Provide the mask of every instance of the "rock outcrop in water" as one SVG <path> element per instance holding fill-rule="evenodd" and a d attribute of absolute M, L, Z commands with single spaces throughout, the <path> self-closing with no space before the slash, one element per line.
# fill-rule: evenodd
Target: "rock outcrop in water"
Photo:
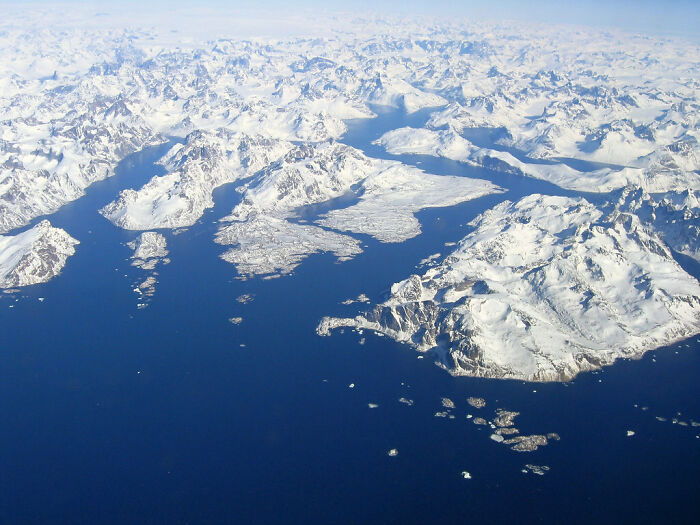
<path fill-rule="evenodd" d="M 132 241 L 127 244 L 134 252 L 131 257 L 132 261 L 131 265 L 149 272 L 146 278 L 138 282 L 134 285 L 133 290 L 139 296 L 140 302 L 137 304 L 140 309 L 146 307 L 150 299 L 155 295 L 158 273 L 155 269 L 158 265 L 165 264 L 169 264 L 171 259 L 167 258 L 168 252 L 166 238 L 161 234 L 157 232 L 144 232 Z"/>

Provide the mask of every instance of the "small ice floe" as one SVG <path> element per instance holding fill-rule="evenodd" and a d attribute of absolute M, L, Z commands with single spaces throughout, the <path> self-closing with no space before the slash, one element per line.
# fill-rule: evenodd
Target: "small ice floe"
<path fill-rule="evenodd" d="M 230 319 L 229 317 L 229 322 L 234 325 L 238 325 L 242 323 L 243 319 L 242 317 L 231 317 Z"/>
<path fill-rule="evenodd" d="M 464 479 L 472 479 L 472 478 L 471 474 L 467 471 L 463 471 L 462 470 L 461 475 L 463 478 Z"/>
<path fill-rule="evenodd" d="M 239 347 L 245 348 L 246 346 L 246 344 L 245 343 L 241 343 L 240 345 L 239 343 Z"/>
<path fill-rule="evenodd" d="M 471 414 L 467 414 L 466 417 L 466 419 L 470 419 L 474 416 Z"/>
<path fill-rule="evenodd" d="M 626 433 L 626 435 L 627 437 L 631 437 L 635 435 L 635 432 L 631 430 L 627 430 Z"/>
<path fill-rule="evenodd" d="M 666 422 L 667 420 L 667 418 L 659 416 L 656 416 L 656 420 L 662 422 Z"/>
<path fill-rule="evenodd" d="M 379 405 L 375 403 L 368 403 L 368 408 L 372 409 L 380 407 L 379 406 Z"/>
<path fill-rule="evenodd" d="M 542 476 L 543 475 L 550 470 L 550 467 L 543 465 L 526 464 L 524 469 L 522 469 L 523 474 L 529 472 L 538 475 Z"/>
<path fill-rule="evenodd" d="M 363 345 L 365 344 L 366 340 L 363 336 L 359 341 L 358 344 Z"/>
<path fill-rule="evenodd" d="M 398 454 L 398 450 L 394 448 L 392 449 L 390 449 L 387 453 L 388 456 L 393 457 L 397 456 Z"/>
<path fill-rule="evenodd" d="M 419 355 L 418 357 L 417 355 L 417 359 L 423 359 L 424 357 L 423 355 Z"/>
<path fill-rule="evenodd" d="M 467 399 L 467 403 L 471 406 L 475 408 L 482 408 L 487 405 L 486 404 L 485 400 L 482 398 L 474 397 L 470 397 Z"/>
<path fill-rule="evenodd" d="M 403 397 L 402 397 L 398 399 L 399 402 L 406 405 L 411 406 L 414 404 L 414 401 L 410 399 Z"/>
<path fill-rule="evenodd" d="M 500 443 L 504 441 L 505 439 L 502 435 L 494 433 L 490 435 L 490 439 L 491 439 L 496 442 Z"/>
<path fill-rule="evenodd" d="M 444 418 L 448 417 L 449 413 L 446 411 L 437 411 L 439 412 L 435 412 L 434 416 L 437 417 Z"/>
<path fill-rule="evenodd" d="M 352 389 L 356 386 L 355 385 L 354 383 L 350 383 L 348 386 L 348 388 Z"/>
<path fill-rule="evenodd" d="M 474 417 L 473 423 L 476 425 L 487 425 L 488 422 L 483 418 L 479 417 L 475 418 Z"/>
<path fill-rule="evenodd" d="M 39 297 L 38 300 L 40 302 L 42 302 L 46 299 L 43 297 Z"/>
<path fill-rule="evenodd" d="M 455 242 L 445 242 L 444 245 L 445 246 L 447 247 L 454 246 L 458 243 Z"/>

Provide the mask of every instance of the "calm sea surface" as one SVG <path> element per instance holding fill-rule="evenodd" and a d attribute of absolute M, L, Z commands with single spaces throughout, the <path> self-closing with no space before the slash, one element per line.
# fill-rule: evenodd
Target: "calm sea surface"
<path fill-rule="evenodd" d="M 368 333 L 336 332 L 331 338 L 316 337 L 314 329 L 322 315 L 354 315 L 359 305 L 343 306 L 339 302 L 365 292 L 374 302 L 383 299 L 390 284 L 418 271 L 414 266 L 428 254 L 449 252 L 443 243 L 459 241 L 469 230 L 465 223 L 496 203 L 534 193 L 577 195 L 546 183 L 421 156 L 392 157 L 370 143 L 385 131 L 405 125 L 422 126 L 427 114 L 406 115 L 392 110 L 373 120 L 352 122 L 344 141 L 375 157 L 396 158 L 434 173 L 486 178 L 509 190 L 506 194 L 489 196 L 459 206 L 420 212 L 423 235 L 400 244 L 382 244 L 364 236 L 365 253 L 339 265 L 330 254 L 308 258 L 293 275 L 273 280 L 236 280 L 235 268 L 218 258 L 225 248 L 213 243 L 217 219 L 227 214 L 240 198 L 232 184 L 215 190 L 215 207 L 196 225 L 177 236 L 165 229 L 172 263 L 160 267 L 156 294 L 146 309 L 138 310 L 133 286 L 148 274 L 130 266 L 128 242 L 139 233 L 116 229 L 96 212 L 122 189 L 140 186 L 163 169 L 153 164 L 169 147 L 152 148 L 124 160 L 114 177 L 89 187 L 87 195 L 48 218 L 82 242 L 59 278 L 0 299 L 0 524 L 195 523 L 648 523 L 696 521 L 700 503 L 700 428 L 689 423 L 700 420 L 700 344 L 695 339 L 649 353 L 639 361 L 622 361 L 602 372 L 584 374 L 569 384 L 540 384 L 452 377 L 407 347 Z M 562 439 L 532 453 L 517 453 L 489 439 L 490 429 L 474 425 L 465 415 L 492 417 L 497 407 L 521 412 L 515 423 L 523 434 L 557 432 Z M 455 401 L 454 419 L 433 417 L 443 396 Z M 544 476 L 522 473 L 525 463 L 550 467 Z M 485 397 L 488 406 L 479 410 L 466 405 L 467 396 Z M 254 301 L 241 305 L 235 298 L 248 292 Z M 699 278 L 698 266 L 684 260 L 685 266 Z M 397 402 L 400 396 L 415 400 L 412 407 Z M 233 316 L 244 317 L 240 326 L 227 322 Z"/>

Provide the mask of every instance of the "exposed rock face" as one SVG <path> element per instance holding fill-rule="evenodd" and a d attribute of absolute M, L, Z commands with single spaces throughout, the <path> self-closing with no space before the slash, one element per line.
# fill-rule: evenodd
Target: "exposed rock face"
<path fill-rule="evenodd" d="M 324 336 L 339 325 L 373 329 L 422 350 L 434 349 L 444 365 L 452 374 L 525 379 L 533 381 L 561 381 L 573 378 L 578 372 L 605 366 L 620 357 L 638 357 L 646 351 L 700 333 L 700 284 L 676 263 L 665 243 L 634 215 L 616 210 L 607 214 L 582 199 L 530 195 L 516 203 L 506 201 L 472 221 L 475 228 L 440 265 L 393 285 L 390 299 L 354 319 L 323 318 L 317 330 Z"/>
<path fill-rule="evenodd" d="M 46 282 L 61 272 L 68 258 L 76 252 L 74 246 L 80 243 L 62 229 L 52 227 L 48 220 L 44 220 L 25 232 L 12 236 L 0 236 L 0 288 L 8 288 L 19 287 Z"/>

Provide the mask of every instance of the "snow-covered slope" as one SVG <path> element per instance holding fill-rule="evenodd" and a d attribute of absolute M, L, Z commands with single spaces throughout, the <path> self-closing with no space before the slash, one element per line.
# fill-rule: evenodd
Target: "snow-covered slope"
<path fill-rule="evenodd" d="M 341 196 L 350 191 L 351 187 L 370 175 L 386 167 L 385 162 L 368 158 L 359 150 L 337 142 L 299 145 L 290 151 L 276 163 L 261 172 L 247 186 L 240 202 L 224 220 L 244 220 L 253 215 L 260 214 L 270 214 L 283 217 L 292 214 L 294 210 L 300 207 L 323 202 Z"/>
<path fill-rule="evenodd" d="M 53 277 L 60 273 L 68 258 L 75 253 L 75 245 L 80 243 L 63 230 L 52 226 L 45 219 L 32 228 L 14 236 L 0 236 L 0 288 L 20 287 L 49 281 Z"/>
<path fill-rule="evenodd" d="M 374 104 L 390 105 L 409 113 L 434 107 L 427 129 L 460 133 L 475 128 L 501 129 L 498 143 L 521 150 L 524 156 L 552 159 L 568 157 L 623 166 L 586 174 L 559 164 L 547 167 L 519 161 L 505 153 L 454 140 L 443 144 L 433 153 L 544 178 L 568 188 L 606 191 L 632 184 L 654 193 L 698 188 L 698 81 L 700 50 L 697 45 L 674 39 L 657 39 L 607 31 L 502 24 L 497 25 L 405 18 L 400 23 L 368 16 L 360 18 L 320 14 L 306 25 L 314 38 L 252 39 L 219 38 L 207 29 L 240 22 L 232 12 L 222 8 L 216 21 L 187 20 L 188 31 L 198 24 L 206 30 L 184 41 L 162 26 L 125 29 L 124 17 L 98 18 L 88 11 L 61 12 L 44 8 L 25 9 L 0 21 L 0 202 L 0 232 L 7 232 L 80 196 L 90 183 L 113 174 L 114 165 L 130 153 L 166 140 L 162 137 L 195 134 L 183 148 L 203 146 L 212 157 L 184 163 L 136 193 L 126 192 L 106 211 L 117 224 L 129 228 L 191 224 L 210 203 L 210 188 L 235 177 L 215 159 L 232 154 L 239 134 L 255 141 L 295 141 L 302 148 L 340 138 L 346 130 L 345 119 L 372 117 Z M 270 159 L 280 153 L 270 148 Z"/>
<path fill-rule="evenodd" d="M 111 175 L 117 163 L 131 153 L 164 141 L 162 137 L 149 128 L 141 118 L 133 114 L 126 103 L 118 99 L 97 102 L 88 105 L 74 97 L 58 95 L 43 102 L 63 105 L 68 114 L 56 121 L 53 114 L 42 115 L 40 108 L 28 118 L 17 118 L 0 123 L 0 208 L 0 232 L 6 232 L 25 224 L 35 217 L 53 212 L 64 204 L 82 196 L 87 186 Z"/>
<path fill-rule="evenodd" d="M 100 212 L 117 226 L 127 229 L 173 228 L 191 226 L 200 218 L 206 209 L 213 206 L 212 191 L 219 186 L 252 175 L 284 154 L 293 146 L 288 142 L 219 129 L 214 132 L 195 131 L 189 134 L 185 143 L 176 145 L 161 161 L 168 171 L 166 175 L 153 177 L 144 187 L 137 191 L 130 189 L 121 192 L 118 199 L 103 208 Z"/>
<path fill-rule="evenodd" d="M 425 208 L 451 206 L 500 191 L 497 187 L 486 181 L 461 177 L 432 175 L 415 168 L 396 163 L 383 170 L 367 177 L 358 187 L 359 202 L 349 207 L 330 211 L 316 223 L 323 226 L 343 231 L 368 234 L 383 242 L 401 242 L 421 234 L 420 223 L 413 214 Z"/>
<path fill-rule="evenodd" d="M 646 225 L 651 228 L 674 250 L 700 261 L 700 193 L 689 189 L 681 192 L 673 192 L 651 195 L 638 188 L 626 188 L 619 193 L 618 201 L 612 203 L 616 210 L 623 212 L 634 213 Z"/>
<path fill-rule="evenodd" d="M 226 261 L 235 265 L 239 274 L 245 277 L 257 275 L 279 275 L 291 273 L 307 256 L 321 252 L 331 252 L 341 261 L 347 260 L 362 252 L 359 242 L 351 237 L 322 229 L 315 226 L 293 223 L 284 219 L 261 215 L 257 215 L 243 222 L 233 222 L 219 230 L 215 239 L 218 244 L 233 246 L 220 256 Z"/>
<path fill-rule="evenodd" d="M 373 329 L 423 350 L 436 349 L 443 365 L 454 374 L 546 381 L 571 379 L 580 371 L 602 367 L 621 357 L 637 357 L 646 351 L 700 333 L 700 284 L 675 262 L 667 246 L 632 214 L 616 212 L 606 215 L 583 199 L 531 195 L 515 203 L 507 201 L 478 217 L 471 225 L 475 228 L 441 264 L 392 286 L 390 299 L 354 319 L 323 318 L 317 331 L 326 336 L 334 327 L 345 326 Z"/>
<path fill-rule="evenodd" d="M 548 164 L 524 162 L 518 159 L 508 152 L 476 146 L 452 129 L 443 130 L 417 129 L 404 127 L 386 133 L 375 142 L 384 147 L 390 154 L 419 154 L 443 157 L 475 165 L 518 174 L 548 181 L 566 189 L 591 192 L 607 192 L 628 186 L 640 187 L 652 192 L 681 191 L 688 188 L 700 189 L 700 174 L 694 171 L 682 170 L 666 170 L 650 168 L 646 169 L 629 167 L 623 168 L 601 168 L 596 170 L 583 172 L 564 164 Z"/>
<path fill-rule="evenodd" d="M 224 259 L 235 264 L 244 274 L 289 273 L 306 255 L 319 251 L 331 251 L 343 258 L 359 253 L 359 243 L 350 237 L 329 231 L 323 228 L 369 234 L 383 242 L 400 242 L 420 234 L 420 224 L 413 214 L 423 208 L 453 205 L 502 190 L 487 181 L 457 177 L 432 175 L 398 162 L 374 159 L 349 146 L 332 141 L 301 145 L 292 149 L 278 161 L 262 170 L 242 188 L 242 200 L 223 221 L 231 224 L 220 229 L 216 239 L 219 243 L 237 245 L 223 254 Z M 297 218 L 314 205 L 333 208 L 315 222 L 324 228 L 293 223 L 288 220 Z M 355 200 L 359 201 L 343 208 L 337 208 Z M 333 200 L 343 197 L 341 204 Z"/>

